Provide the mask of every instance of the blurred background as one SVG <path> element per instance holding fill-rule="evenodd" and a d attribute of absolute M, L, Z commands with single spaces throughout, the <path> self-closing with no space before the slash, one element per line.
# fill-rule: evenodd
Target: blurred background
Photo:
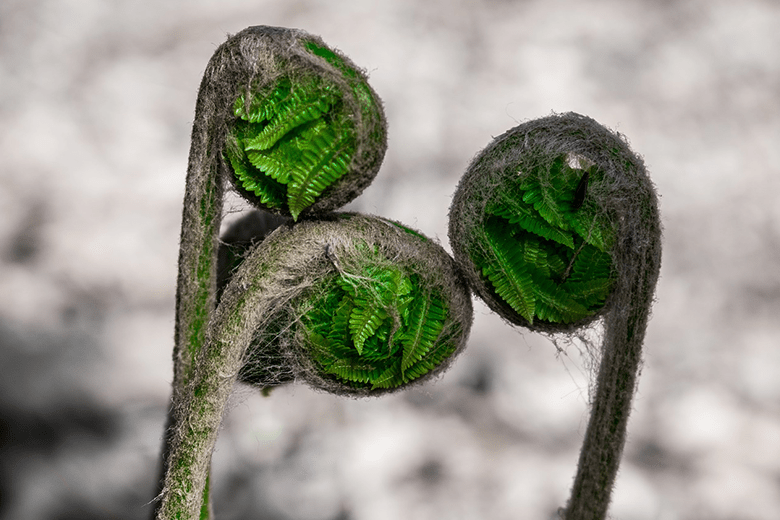
<path fill-rule="evenodd" d="M 771 0 L 619 1 L 371 0 L 2 0 L 0 12 L 0 519 L 141 519 L 149 516 L 172 373 L 171 359 L 178 238 L 189 138 L 197 88 L 208 59 L 226 37 L 252 24 L 297 27 L 319 35 L 368 70 L 373 87 L 384 100 L 390 128 L 388 153 L 376 181 L 348 208 L 400 220 L 447 244 L 447 213 L 452 194 L 470 159 L 496 136 L 523 121 L 567 110 L 582 113 L 623 134 L 644 158 L 659 191 L 665 234 L 664 262 L 646 342 L 645 361 L 611 513 L 619 520 L 771 520 L 780 516 L 780 203 L 780 4 Z M 479 302 L 468 350 L 442 379 L 412 391 L 370 401 L 337 398 L 294 385 L 263 398 L 246 387 L 235 391 L 214 456 L 214 503 L 218 519 L 298 520 L 549 519 L 567 499 L 588 417 L 589 357 L 578 343 L 558 343 L 504 324 Z"/>

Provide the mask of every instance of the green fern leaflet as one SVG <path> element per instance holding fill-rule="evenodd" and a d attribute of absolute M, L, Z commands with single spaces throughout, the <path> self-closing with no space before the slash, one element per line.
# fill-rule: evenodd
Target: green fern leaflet
<path fill-rule="evenodd" d="M 586 193 L 588 185 L 595 185 L 603 180 L 603 174 L 594 166 L 586 170 L 570 166 L 564 154 L 555 158 L 547 168 L 539 168 L 524 175 L 513 175 L 511 185 L 503 187 L 487 204 L 484 225 L 484 248 L 477 254 L 483 277 L 496 295 L 531 324 L 536 320 L 568 324 L 591 316 L 603 306 L 614 284 L 615 275 L 609 252 L 616 232 Z"/>
<path fill-rule="evenodd" d="M 407 272 L 383 257 L 379 252 L 366 245 L 361 254 L 369 256 L 369 262 L 355 272 L 340 271 L 325 281 L 318 291 L 321 296 L 311 299 L 305 304 L 301 321 L 312 358 L 322 372 L 356 388 L 383 389 L 398 387 L 431 371 L 456 350 L 455 334 L 445 334 L 445 324 L 448 318 L 448 306 L 441 295 L 422 286 L 418 275 Z"/>
<path fill-rule="evenodd" d="M 326 189 L 348 173 L 357 147 L 355 123 L 356 117 L 348 109 L 339 86 L 323 77 L 299 73 L 294 76 L 280 76 L 272 84 L 254 88 L 236 99 L 233 109 L 236 120 L 227 137 L 224 155 L 232 169 L 240 188 L 253 195 L 268 209 L 288 211 L 296 221 L 301 213 L 316 202 Z M 366 115 L 375 109 L 376 102 L 365 82 L 336 53 L 309 41 L 305 46 L 308 51 L 322 58 L 343 73 L 348 80 L 361 112 Z"/>

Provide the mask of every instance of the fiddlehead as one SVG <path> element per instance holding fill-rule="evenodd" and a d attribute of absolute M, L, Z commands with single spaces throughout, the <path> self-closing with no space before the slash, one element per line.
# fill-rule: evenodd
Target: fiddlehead
<path fill-rule="evenodd" d="M 531 132 L 520 135 L 521 126 L 501 137 L 475 161 L 462 181 L 452 207 L 450 235 L 459 261 L 465 266 L 478 293 L 497 312 L 512 323 L 548 331 L 568 330 L 592 320 L 600 315 L 615 284 L 617 273 L 610 253 L 615 242 L 616 224 L 600 199 L 612 182 L 593 160 L 576 149 L 557 149 L 535 150 Z M 503 161 L 496 165 L 496 155 Z"/>
<path fill-rule="evenodd" d="M 261 207 L 270 211 L 290 215 L 296 220 L 304 212 L 318 212 L 339 207 L 352 198 L 371 181 L 382 159 L 385 143 L 383 114 L 379 100 L 367 83 L 364 75 L 346 58 L 329 49 L 316 38 L 301 37 L 296 51 L 277 49 L 277 55 L 271 58 L 262 78 L 252 80 L 234 101 L 233 108 L 235 119 L 226 137 L 225 156 L 234 174 L 232 178 L 237 189 Z"/>
<path fill-rule="evenodd" d="M 167 454 L 182 418 L 188 414 L 178 403 L 186 402 L 196 376 L 196 365 L 206 343 L 206 333 L 213 319 L 216 297 L 218 235 L 222 214 L 222 199 L 225 179 L 230 179 L 246 197 L 263 205 L 262 196 L 250 193 L 243 185 L 249 177 L 233 170 L 239 148 L 239 139 L 253 137 L 252 132 L 269 127 L 265 142 L 255 143 L 258 147 L 284 148 L 289 173 L 291 197 L 269 209 L 283 215 L 316 215 L 339 207 L 358 195 L 372 180 L 379 168 L 386 146 L 384 118 L 379 100 L 365 81 L 365 76 L 345 57 L 330 49 L 318 38 L 302 31 L 269 27 L 251 27 L 234 36 L 218 48 L 206 69 L 199 91 L 193 127 L 182 222 L 176 304 L 176 326 L 174 352 L 173 406 L 166 431 L 163 474 L 170 469 Z M 270 121 L 249 121 L 256 89 L 283 89 L 290 84 L 290 95 L 299 100 L 294 103 L 264 103 Z M 339 155 L 337 172 L 326 163 L 342 152 L 343 143 L 348 144 L 349 155 Z M 319 165 L 311 168 L 313 152 Z M 204 504 L 203 514 L 208 516 L 208 505 Z M 331 136 L 320 146 L 326 134 Z M 241 114 L 249 118 L 242 123 Z M 292 123 L 284 122 L 288 115 Z"/>
<path fill-rule="evenodd" d="M 296 380 L 336 394 L 358 396 L 379 395 L 430 378 L 441 372 L 464 346 L 470 328 L 472 312 L 469 289 L 459 274 L 451 257 L 438 245 L 396 223 L 377 218 L 339 213 L 328 218 L 281 226 L 247 254 L 225 288 L 185 393 L 180 402 L 180 421 L 187 426 L 174 431 L 159 518 L 198 518 L 212 451 L 229 394 L 240 374 L 242 380 L 266 388 Z"/>
<path fill-rule="evenodd" d="M 255 332 L 240 371 L 241 381 L 264 389 L 296 379 L 332 393 L 358 396 L 377 395 L 426 379 L 442 371 L 462 348 L 470 328 L 472 310 L 467 285 L 460 277 L 450 256 L 437 244 L 395 222 L 354 214 L 335 214 L 332 219 L 305 222 L 277 230 L 247 255 L 225 291 L 225 298 L 230 298 L 230 291 L 244 295 L 247 278 L 270 272 L 263 262 L 277 254 L 282 255 L 271 270 L 286 281 L 280 295 L 265 288 L 262 298 L 275 302 L 272 313 L 266 309 L 251 328 Z M 228 308 L 233 304 L 226 302 L 219 305 Z"/>
<path fill-rule="evenodd" d="M 660 267 L 661 232 L 655 191 L 640 158 L 631 151 L 625 141 L 588 117 L 570 113 L 535 120 L 518 126 L 501 135 L 475 158 L 461 181 L 451 206 L 449 235 L 455 257 L 476 292 L 489 307 L 511 323 L 547 333 L 573 331 L 602 317 L 605 323 L 604 340 L 591 415 L 570 500 L 566 510 L 566 520 L 604 519 L 624 444 L 626 427 L 641 359 L 641 348 Z"/>
<path fill-rule="evenodd" d="M 438 291 L 424 286 L 418 273 L 407 273 L 380 253 L 375 246 L 357 243 L 356 248 L 367 256 L 351 273 L 348 267 L 340 266 L 338 273 L 325 282 L 323 288 L 327 293 L 307 303 L 302 319 L 314 362 L 321 370 L 350 386 L 369 389 L 394 388 L 415 379 L 433 369 L 453 353 L 457 345 L 441 335 L 444 329 L 448 306 Z"/>
<path fill-rule="evenodd" d="M 386 148 L 385 123 L 380 101 L 368 85 L 362 72 L 347 58 L 330 49 L 317 37 L 298 30 L 262 26 L 249 28 L 232 37 L 217 49 L 206 70 L 200 87 L 193 130 L 184 206 L 178 280 L 174 387 L 181 387 L 188 379 L 192 361 L 201 345 L 215 303 L 217 236 L 221 220 L 223 179 L 230 179 L 247 198 L 277 214 L 299 216 L 304 213 L 315 214 L 338 208 L 358 195 L 376 175 Z M 256 153 L 273 153 L 285 160 L 267 175 L 253 166 L 241 146 L 257 132 L 270 128 L 278 129 L 265 134 L 266 140 L 254 147 L 272 146 Z M 329 164 L 328 160 L 338 151 L 333 138 L 349 142 L 349 158 Z M 274 186 L 274 176 L 287 178 L 290 192 Z M 278 205 L 262 201 L 273 193 L 279 194 Z M 327 108 L 310 111 L 301 108 L 313 104 Z M 314 156 L 319 167 L 310 168 Z M 294 114 L 288 123 L 285 115 Z"/>
<path fill-rule="evenodd" d="M 395 222 L 385 222 L 415 237 L 398 236 L 407 250 L 414 242 L 424 248 L 400 263 L 398 253 L 360 239 L 353 239 L 347 248 L 326 242 L 323 254 L 332 268 L 330 273 L 324 273 L 307 295 L 269 323 L 250 349 L 250 354 L 239 375 L 240 381 L 266 389 L 295 380 L 295 375 L 278 351 L 278 340 L 293 321 L 300 327 L 299 342 L 306 345 L 313 369 L 323 377 L 343 387 L 336 391 L 375 391 L 400 387 L 436 369 L 456 351 L 463 332 L 461 323 L 471 311 L 450 312 L 452 296 L 442 293 L 441 283 L 431 286 L 431 273 L 421 276 L 416 270 L 437 258 L 449 278 L 444 285 L 465 287 L 464 282 L 453 276 L 452 262 L 439 248 L 422 235 Z M 253 246 L 263 241 L 270 231 L 282 224 L 263 212 L 253 212 L 236 222 L 222 238 L 220 250 L 221 278 L 217 293 L 222 293 L 234 272 Z M 339 220 L 354 218 L 349 215 L 340 215 Z M 458 305 L 468 307 L 468 302 L 459 300 Z M 460 316 L 454 323 L 451 316 Z"/>

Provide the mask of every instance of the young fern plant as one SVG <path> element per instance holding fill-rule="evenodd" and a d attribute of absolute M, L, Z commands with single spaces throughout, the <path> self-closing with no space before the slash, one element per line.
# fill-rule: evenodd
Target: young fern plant
<path fill-rule="evenodd" d="M 442 372 L 465 346 L 472 315 L 470 294 L 452 259 L 439 245 L 397 223 L 378 218 L 353 214 L 331 214 L 324 218 L 282 225 L 245 255 L 222 292 L 190 384 L 178 403 L 177 428 L 171 442 L 158 518 L 209 518 L 203 507 L 210 458 L 228 398 L 236 381 L 242 381 L 267 389 L 295 380 L 335 394 L 360 397 L 379 395 L 426 381 Z"/>
<path fill-rule="evenodd" d="M 463 333 L 461 323 L 471 311 L 464 291 L 465 283 L 454 275 L 454 262 L 439 247 L 421 234 L 393 221 L 346 213 L 330 215 L 331 224 L 316 223 L 315 231 L 328 230 L 334 221 L 343 225 L 348 219 L 375 225 L 383 232 L 381 240 L 370 243 L 354 235 L 346 245 L 342 239 L 332 245 L 323 237 L 316 238 L 324 247 L 326 271 L 295 305 L 278 306 L 277 314 L 253 341 L 239 375 L 239 381 L 267 390 L 298 378 L 311 379 L 301 373 L 292 371 L 290 357 L 280 354 L 284 347 L 280 341 L 292 323 L 300 328 L 297 345 L 305 345 L 310 373 L 315 372 L 329 383 L 323 387 L 322 380 L 309 383 L 332 391 L 357 395 L 372 395 L 396 389 L 439 371 L 449 363 L 459 346 Z M 261 212 L 247 214 L 225 234 L 221 248 L 225 274 L 220 281 L 217 293 L 223 293 L 234 273 L 238 271 L 255 246 L 264 241 L 270 229 L 282 224 L 271 221 Z M 433 265 L 441 269 L 441 273 L 418 274 L 419 267 Z M 461 288 L 461 294 L 441 289 L 447 285 Z M 243 240 L 235 230 L 250 230 Z M 452 300 L 462 309 L 450 310 Z M 388 246 L 405 249 L 398 252 Z"/>
<path fill-rule="evenodd" d="M 625 140 L 587 117 L 569 112 L 524 123 L 499 136 L 473 160 L 459 185 L 451 206 L 449 236 L 455 258 L 478 296 L 509 323 L 545 333 L 571 333 L 601 318 L 605 328 L 591 413 L 570 498 L 562 515 L 567 520 L 596 520 L 605 519 L 625 440 L 626 429 L 641 362 L 641 349 L 660 267 L 661 231 L 655 191 L 641 159 L 630 150 Z"/>
<path fill-rule="evenodd" d="M 360 396 L 378 395 L 429 379 L 442 371 L 465 344 L 471 322 L 470 292 L 451 257 L 438 245 L 403 225 L 375 217 L 330 213 L 358 195 L 374 178 L 386 148 L 385 125 L 380 102 L 366 82 L 365 75 L 342 55 L 328 48 L 319 38 L 297 30 L 253 26 L 232 37 L 217 49 L 207 68 L 198 96 L 185 193 L 177 293 L 173 394 L 163 454 L 163 469 L 155 519 L 210 519 L 209 474 L 211 455 L 228 398 L 237 379 L 267 389 L 296 379 L 337 394 Z M 276 229 L 242 255 L 220 254 L 219 233 L 224 185 L 229 180 L 250 202 L 278 216 L 262 226 Z"/>
<path fill-rule="evenodd" d="M 190 380 L 194 360 L 202 348 L 206 330 L 215 308 L 216 264 L 225 180 L 233 183 L 249 200 L 277 215 L 297 218 L 324 213 L 341 207 L 361 193 L 377 173 L 386 149 L 386 126 L 380 100 L 367 83 L 365 75 L 346 57 L 328 48 L 320 38 L 298 30 L 260 26 L 249 28 L 231 37 L 216 50 L 206 69 L 199 91 L 193 128 L 185 194 L 180 248 L 174 359 L 174 388 L 184 388 Z M 239 150 L 244 140 L 272 125 L 276 137 L 271 146 L 260 152 L 271 154 L 283 150 L 290 175 L 297 178 L 292 199 L 296 201 L 291 208 L 287 194 L 276 199 L 277 203 L 263 202 L 270 194 L 283 191 L 284 184 L 271 184 L 275 170 L 249 167 L 249 156 Z M 313 84 L 326 85 L 327 89 L 307 91 L 305 98 L 308 104 L 318 95 L 322 95 L 321 104 L 330 107 L 306 123 L 299 115 L 291 119 L 297 123 L 285 123 L 282 114 L 290 114 L 298 106 L 289 99 L 265 101 L 264 92 L 277 90 L 284 84 L 297 93 Z M 313 125 L 350 142 L 350 153 L 346 171 L 335 178 L 327 173 L 324 156 L 333 152 L 333 146 L 323 146 L 309 131 Z M 264 113 L 263 120 L 245 121 L 241 116 L 248 105 L 251 113 Z M 312 156 L 318 154 L 320 167 L 312 166 Z M 273 187 L 257 188 L 267 181 Z"/>
<path fill-rule="evenodd" d="M 358 195 L 371 181 L 379 169 L 386 147 L 385 125 L 381 102 L 368 85 L 364 74 L 347 58 L 330 49 L 317 37 L 298 30 L 260 26 L 249 28 L 230 38 L 216 50 L 205 71 L 199 91 L 193 127 L 183 210 L 176 303 L 176 323 L 174 339 L 173 407 L 170 412 L 165 440 L 162 473 L 168 471 L 167 453 L 178 427 L 178 416 L 182 414 L 177 408 L 193 381 L 196 363 L 203 350 L 208 326 L 212 319 L 216 302 L 218 236 L 222 214 L 222 200 L 226 181 L 242 187 L 241 170 L 235 171 L 230 158 L 235 162 L 237 135 L 247 135 L 237 108 L 255 99 L 255 91 L 272 88 L 276 81 L 292 85 L 317 83 L 329 86 L 325 101 L 334 103 L 319 123 L 348 120 L 348 132 L 352 150 L 348 170 L 336 179 L 316 182 L 320 174 L 316 168 L 309 168 L 309 183 L 298 191 L 305 200 L 293 208 L 295 218 L 336 209 Z M 289 141 L 304 142 L 293 133 L 279 136 L 274 144 L 279 148 Z M 288 217 L 294 215 L 286 203 L 267 208 L 277 214 Z M 302 151 L 298 158 L 290 157 L 288 167 L 301 171 L 304 160 Z M 244 190 L 244 194 L 261 204 L 260 198 Z M 204 503 L 204 515 L 208 515 L 208 499 Z M 323 190 L 311 188 L 327 184 Z"/>

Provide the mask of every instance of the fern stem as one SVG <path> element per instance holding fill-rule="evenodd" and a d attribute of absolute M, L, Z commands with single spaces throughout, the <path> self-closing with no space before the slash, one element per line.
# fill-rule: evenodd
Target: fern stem
<path fill-rule="evenodd" d="M 172 405 L 168 413 L 162 457 L 162 474 L 158 483 L 160 500 L 154 511 L 155 518 L 163 518 L 163 506 L 168 504 L 165 493 L 181 495 L 169 478 L 171 446 L 175 436 L 181 429 L 181 402 L 187 399 L 187 390 L 192 380 L 196 361 L 205 341 L 206 329 L 214 311 L 216 295 L 218 236 L 222 213 L 223 186 L 215 154 L 206 152 L 212 149 L 219 138 L 220 107 L 213 99 L 218 96 L 213 85 L 206 79 L 216 75 L 216 68 L 227 59 L 222 55 L 214 57 L 204 77 L 198 97 L 192 133 L 183 210 L 179 257 L 179 269 L 176 298 L 176 320 L 174 336 L 173 362 Z M 206 519 L 210 518 L 208 496 L 203 494 L 206 482 L 198 483 L 205 500 L 198 499 L 198 516 Z"/>
<path fill-rule="evenodd" d="M 585 520 L 606 518 L 612 491 L 619 467 L 626 436 L 628 422 L 642 357 L 642 344 L 647 323 L 646 309 L 650 307 L 655 283 L 653 276 L 641 272 L 630 298 L 625 298 L 627 313 L 614 313 L 607 316 L 605 324 L 605 336 L 595 393 L 592 399 L 591 414 L 580 454 L 577 472 L 565 514 L 565 520 Z M 644 299 L 645 305 L 635 305 Z"/>
<path fill-rule="evenodd" d="M 642 361 L 642 347 L 660 264 L 660 240 L 661 232 L 656 210 L 654 193 L 648 192 L 647 197 L 652 204 L 646 204 L 630 216 L 644 223 L 649 241 L 638 240 L 638 237 L 625 234 L 615 253 L 619 260 L 638 267 L 625 277 L 615 289 L 611 310 L 605 317 L 602 356 L 592 402 L 591 414 L 580 454 L 577 472 L 565 514 L 565 520 L 602 519 L 606 517 L 626 438 L 628 421 Z"/>

